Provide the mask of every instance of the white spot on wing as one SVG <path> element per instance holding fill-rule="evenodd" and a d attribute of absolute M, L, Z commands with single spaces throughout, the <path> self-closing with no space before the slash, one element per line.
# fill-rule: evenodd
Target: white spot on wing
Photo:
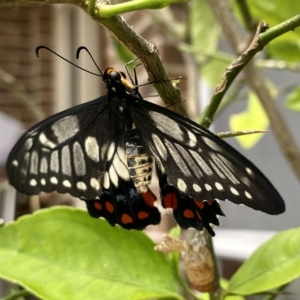
<path fill-rule="evenodd" d="M 197 152 L 193 151 L 189 151 L 190 153 L 193 157 L 197 163 L 198 165 L 205 174 L 210 176 L 210 175 L 214 174 L 213 173 L 211 169 L 202 158 Z"/>
<path fill-rule="evenodd" d="M 62 183 L 65 187 L 70 188 L 71 188 L 71 184 L 69 180 L 64 180 Z"/>
<path fill-rule="evenodd" d="M 58 150 L 54 151 L 53 151 L 51 155 L 50 162 L 50 167 L 51 171 L 58 173 L 59 169 L 58 151 Z"/>
<path fill-rule="evenodd" d="M 189 146 L 194 147 L 197 145 L 197 139 L 196 137 L 191 131 L 187 130 L 187 132 L 189 140 L 188 142 Z"/>
<path fill-rule="evenodd" d="M 106 172 L 104 173 L 103 182 L 103 186 L 105 189 L 109 189 L 110 185 L 110 182 L 108 172 Z"/>
<path fill-rule="evenodd" d="M 129 171 L 124 162 L 125 158 L 125 153 L 122 148 L 118 147 L 117 152 L 114 156 L 112 164 L 115 170 L 119 176 L 125 180 L 129 180 L 130 178 Z"/>
<path fill-rule="evenodd" d="M 252 199 L 252 195 L 246 191 L 245 190 L 245 195 L 248 199 Z"/>
<path fill-rule="evenodd" d="M 220 160 L 215 153 L 210 153 L 211 160 L 209 160 L 209 164 L 210 164 L 214 171 L 219 177 L 224 179 L 225 178 L 226 178 L 224 174 L 222 172 L 220 168 L 220 161 L 222 165 L 224 163 L 221 161 Z"/>
<path fill-rule="evenodd" d="M 126 165 L 127 165 L 127 160 L 125 152 L 123 148 L 119 147 L 117 149 L 117 153 L 121 161 Z"/>
<path fill-rule="evenodd" d="M 243 183 L 249 187 L 251 186 L 251 184 L 250 180 L 246 177 L 241 177 L 243 178 L 240 178 Z"/>
<path fill-rule="evenodd" d="M 30 173 L 32 174 L 36 174 L 37 176 L 38 172 L 38 153 L 35 151 L 34 150 L 31 154 L 30 169 Z"/>
<path fill-rule="evenodd" d="M 31 179 L 29 183 L 31 186 L 36 186 L 37 185 L 37 181 L 35 179 Z"/>
<path fill-rule="evenodd" d="M 216 188 L 220 191 L 223 190 L 223 186 L 218 182 L 215 183 Z"/>
<path fill-rule="evenodd" d="M 86 153 L 89 158 L 95 162 L 99 162 L 99 146 L 96 138 L 91 136 L 90 136 L 85 139 L 85 145 L 84 143 Z"/>
<path fill-rule="evenodd" d="M 188 168 L 188 167 L 182 158 L 179 154 L 178 152 L 171 143 L 167 140 L 165 140 L 165 142 L 166 146 L 170 153 L 173 159 L 174 160 L 178 167 L 185 176 L 191 176 L 191 174 Z"/>
<path fill-rule="evenodd" d="M 71 176 L 72 174 L 71 164 L 70 149 L 68 145 L 66 145 L 62 148 L 61 153 L 61 157 L 62 169 L 62 173 L 65 175 Z"/>
<path fill-rule="evenodd" d="M 18 161 L 17 160 L 13 160 L 12 163 L 13 166 L 18 166 Z"/>
<path fill-rule="evenodd" d="M 99 190 L 100 189 L 100 185 L 99 181 L 95 178 L 91 178 L 90 181 L 90 186 L 96 190 Z"/>
<path fill-rule="evenodd" d="M 196 184 L 193 184 L 193 188 L 196 192 L 200 192 L 202 190 L 200 186 Z"/>
<path fill-rule="evenodd" d="M 177 186 L 180 191 L 185 192 L 187 187 L 186 183 L 181 179 L 179 178 L 177 181 Z"/>
<path fill-rule="evenodd" d="M 46 185 L 46 181 L 43 177 L 40 181 L 41 185 L 44 185 L 42 186 Z"/>
<path fill-rule="evenodd" d="M 151 118 L 155 121 L 156 128 L 164 133 L 164 134 L 176 139 L 181 142 L 184 140 L 184 135 L 178 124 L 170 118 L 159 113 L 154 111 L 149 111 L 148 113 Z"/>
<path fill-rule="evenodd" d="M 84 182 L 80 181 L 79 182 L 78 181 L 76 185 L 79 190 L 81 190 L 85 191 L 87 188 L 86 184 Z"/>
<path fill-rule="evenodd" d="M 73 162 L 75 170 L 76 175 L 79 176 L 84 176 L 86 173 L 86 167 L 84 157 L 84 155 L 80 144 L 76 141 L 73 146 Z"/>
<path fill-rule="evenodd" d="M 249 168 L 247 167 L 245 168 L 247 173 L 252 176 L 254 175 L 252 170 Z"/>
<path fill-rule="evenodd" d="M 115 143 L 112 142 L 109 146 L 107 153 L 107 160 L 111 160 L 114 154 L 115 150 Z"/>
<path fill-rule="evenodd" d="M 24 148 L 27 150 L 30 150 L 31 146 L 32 148 L 33 143 L 33 139 L 31 138 L 30 138 L 26 140 L 24 144 Z"/>
<path fill-rule="evenodd" d="M 50 182 L 53 184 L 58 184 L 58 181 L 56 177 L 52 176 L 50 179 Z"/>
<path fill-rule="evenodd" d="M 215 158 L 214 160 L 217 165 L 222 171 L 229 180 L 234 184 L 238 184 L 240 183 L 238 180 L 231 171 L 229 161 L 222 156 L 218 154 Z"/>
<path fill-rule="evenodd" d="M 56 144 L 48 139 L 44 133 L 41 133 L 39 136 L 39 140 L 43 146 L 50 147 L 48 148 L 53 148 L 57 146 Z"/>
<path fill-rule="evenodd" d="M 63 118 L 55 122 L 51 127 L 59 143 L 62 143 L 75 136 L 79 131 L 80 130 L 79 121 L 78 117 L 75 115 L 71 115 Z"/>
<path fill-rule="evenodd" d="M 108 143 L 103 143 L 101 144 L 100 153 L 100 159 L 102 160 L 106 160 L 107 158 Z"/>
<path fill-rule="evenodd" d="M 164 159 L 165 161 L 167 158 L 167 151 L 164 145 L 161 140 L 156 134 L 152 134 L 152 138 L 154 142 L 156 150 L 157 150 L 160 156 L 160 158 Z"/>
<path fill-rule="evenodd" d="M 43 173 L 47 173 L 48 169 L 48 165 L 46 157 L 43 157 L 41 160 L 40 168 L 40 172 Z"/>
<path fill-rule="evenodd" d="M 212 187 L 208 184 L 206 182 L 205 187 L 207 191 L 213 190 L 212 189 Z"/>
<path fill-rule="evenodd" d="M 230 190 L 233 194 L 238 196 L 239 194 L 239 193 L 235 188 L 231 187 L 230 186 Z"/>
<path fill-rule="evenodd" d="M 203 136 L 202 137 L 202 138 L 205 144 L 209 146 L 212 150 L 218 151 L 222 151 L 221 147 L 215 142 L 207 137 Z"/>

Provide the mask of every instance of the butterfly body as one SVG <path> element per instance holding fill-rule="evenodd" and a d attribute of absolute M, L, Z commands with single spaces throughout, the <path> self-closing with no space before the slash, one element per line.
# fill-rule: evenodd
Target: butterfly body
<path fill-rule="evenodd" d="M 23 135 L 10 153 L 7 163 L 7 171 L 10 182 L 19 191 L 25 194 L 32 195 L 56 190 L 61 193 L 68 193 L 85 201 L 89 212 L 94 217 L 104 217 L 113 225 L 118 224 L 127 229 L 142 229 L 151 224 L 159 224 L 161 215 L 155 205 L 156 197 L 148 187 L 151 181 L 154 164 L 156 168 L 159 182 L 162 205 L 167 208 L 172 208 L 176 220 L 182 228 L 194 227 L 200 230 L 204 227 L 213 235 L 210 223 L 219 225 L 217 215 L 223 215 L 217 200 L 229 200 L 238 204 L 243 204 L 270 214 L 277 214 L 284 211 L 284 203 L 280 195 L 264 175 L 249 161 L 226 143 L 201 126 L 167 109 L 143 100 L 132 84 L 126 80 L 124 74 L 109 67 L 104 73 L 103 78 L 107 88 L 107 94 L 87 103 L 76 106 L 42 121 Z"/>

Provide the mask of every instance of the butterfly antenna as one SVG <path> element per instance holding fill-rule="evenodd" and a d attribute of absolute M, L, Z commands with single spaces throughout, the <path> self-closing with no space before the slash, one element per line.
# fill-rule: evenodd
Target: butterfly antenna
<path fill-rule="evenodd" d="M 79 59 L 79 57 L 81 50 L 85 50 L 88 54 L 92 60 L 94 64 L 98 70 L 102 77 L 103 75 L 103 74 L 101 70 L 95 61 L 92 55 L 88 49 L 84 46 L 81 46 L 77 49 L 76 54 L 76 58 Z"/>
<path fill-rule="evenodd" d="M 103 75 L 100 69 L 97 67 L 100 72 L 100 74 L 95 73 L 87 70 L 77 65 L 60 55 L 51 49 L 45 46 L 38 46 L 35 51 L 36 56 L 39 57 L 39 53 L 40 49 L 45 49 L 49 51 L 62 59 L 72 65 L 86 72 L 96 76 L 103 76 Z M 75 54 L 77 55 L 77 53 Z M 77 56 L 75 57 L 77 58 Z"/>

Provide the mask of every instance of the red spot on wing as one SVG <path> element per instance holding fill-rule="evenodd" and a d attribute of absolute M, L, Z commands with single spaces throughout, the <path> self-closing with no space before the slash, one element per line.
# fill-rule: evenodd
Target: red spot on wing
<path fill-rule="evenodd" d="M 183 213 L 184 217 L 189 218 L 194 218 L 194 214 L 192 210 L 188 209 L 185 209 Z"/>
<path fill-rule="evenodd" d="M 207 201 L 208 205 L 212 206 L 211 205 L 213 204 L 213 201 L 209 200 Z"/>
<path fill-rule="evenodd" d="M 139 219 L 144 219 L 148 218 L 149 214 L 149 213 L 144 211 L 140 211 L 140 213 L 139 211 L 137 215 Z"/>
<path fill-rule="evenodd" d="M 131 217 L 127 214 L 124 213 L 121 218 L 121 222 L 124 224 L 132 223 L 133 221 Z"/>
<path fill-rule="evenodd" d="M 205 207 L 204 203 L 200 201 L 194 200 L 195 204 L 201 209 L 203 209 Z"/>
<path fill-rule="evenodd" d="M 169 193 L 164 197 L 162 201 L 163 201 L 163 206 L 166 208 L 172 208 L 173 210 L 177 209 L 178 204 L 177 202 L 178 200 L 176 194 L 171 192 L 172 193 Z"/>
<path fill-rule="evenodd" d="M 156 202 L 156 197 L 152 192 L 150 189 L 145 193 L 141 193 L 141 195 L 143 199 L 147 205 L 153 207 L 154 205 L 155 200 Z"/>
<path fill-rule="evenodd" d="M 94 202 L 94 208 L 98 210 L 102 210 L 102 205 L 98 202 Z"/>
<path fill-rule="evenodd" d="M 109 213 L 113 213 L 114 211 L 114 207 L 112 203 L 107 201 L 105 202 L 105 206 L 107 210 Z"/>

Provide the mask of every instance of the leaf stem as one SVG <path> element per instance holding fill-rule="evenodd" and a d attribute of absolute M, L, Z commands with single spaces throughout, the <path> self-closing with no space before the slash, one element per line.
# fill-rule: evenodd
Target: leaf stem
<path fill-rule="evenodd" d="M 98 18 L 108 18 L 112 17 L 116 15 L 123 14 L 129 12 L 140 10 L 151 9 L 161 9 L 173 3 L 181 3 L 188 2 L 188 0 L 150 0 L 152 1 L 146 0 L 131 0 L 133 1 L 129 1 L 122 3 L 111 5 L 103 5 L 100 3 L 96 8 L 97 12 L 96 14 Z"/>

